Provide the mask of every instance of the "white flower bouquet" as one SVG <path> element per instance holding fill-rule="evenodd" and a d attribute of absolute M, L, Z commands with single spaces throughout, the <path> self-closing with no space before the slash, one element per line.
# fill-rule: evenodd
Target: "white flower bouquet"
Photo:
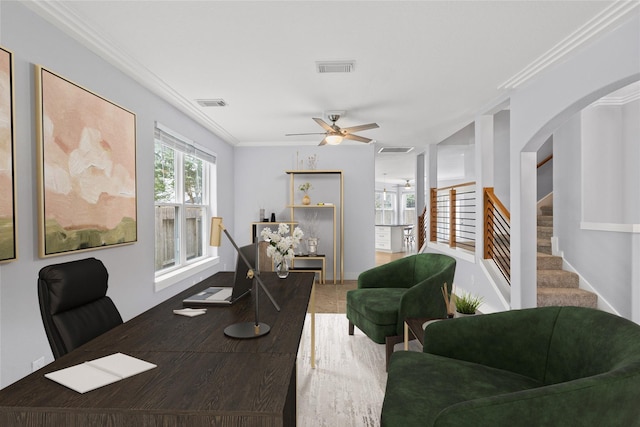
<path fill-rule="evenodd" d="M 290 261 L 295 255 L 294 249 L 297 248 L 304 234 L 300 228 L 296 227 L 290 235 L 290 229 L 288 225 L 282 222 L 274 233 L 268 226 L 261 231 L 261 237 L 270 244 L 267 249 L 267 255 L 273 260 L 276 265 L 280 264 L 284 260 Z"/>

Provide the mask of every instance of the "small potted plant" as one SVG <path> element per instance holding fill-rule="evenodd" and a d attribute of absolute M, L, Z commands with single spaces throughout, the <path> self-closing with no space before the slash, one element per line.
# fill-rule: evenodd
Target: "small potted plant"
<path fill-rule="evenodd" d="M 483 302 L 483 298 L 479 296 L 475 296 L 469 293 L 464 292 L 459 296 L 456 295 L 454 304 L 456 308 L 456 317 L 462 317 L 471 315 L 475 315 L 478 308 Z"/>
<path fill-rule="evenodd" d="M 304 193 L 304 195 L 302 199 L 302 204 L 305 205 L 309 205 L 310 203 L 310 198 L 308 194 L 308 191 L 312 188 L 311 183 L 307 182 L 303 184 L 301 184 L 298 189 Z"/>

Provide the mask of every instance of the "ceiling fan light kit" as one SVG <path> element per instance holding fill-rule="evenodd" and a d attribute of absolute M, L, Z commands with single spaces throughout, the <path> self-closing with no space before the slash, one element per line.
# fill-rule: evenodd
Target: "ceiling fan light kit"
<path fill-rule="evenodd" d="M 337 145 L 341 143 L 343 139 L 343 137 L 339 135 L 330 135 L 325 138 L 327 144 L 332 145 Z"/>
<path fill-rule="evenodd" d="M 342 117 L 338 114 L 329 114 L 328 117 L 332 124 L 330 125 L 320 118 L 314 118 L 312 119 L 325 130 L 325 136 L 319 145 L 337 145 L 341 143 L 343 139 L 347 139 L 365 143 L 370 143 L 372 139 L 359 136 L 352 133 L 365 130 L 378 128 L 379 127 L 376 123 L 372 123 L 361 125 L 344 128 L 341 128 L 335 123 Z M 314 133 L 306 133 L 302 134 L 286 134 L 286 136 L 307 135 L 311 135 Z"/>

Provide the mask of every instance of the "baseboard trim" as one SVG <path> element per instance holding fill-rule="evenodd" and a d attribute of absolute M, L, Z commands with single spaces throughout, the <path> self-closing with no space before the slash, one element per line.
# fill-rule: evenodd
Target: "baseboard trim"
<path fill-rule="evenodd" d="M 598 296 L 598 303 L 597 308 L 604 311 L 620 316 L 621 314 L 596 290 L 564 257 L 562 252 L 559 252 L 558 256 L 562 257 L 563 261 L 563 269 L 574 273 L 578 275 L 579 279 L 579 288 L 593 293 Z"/>

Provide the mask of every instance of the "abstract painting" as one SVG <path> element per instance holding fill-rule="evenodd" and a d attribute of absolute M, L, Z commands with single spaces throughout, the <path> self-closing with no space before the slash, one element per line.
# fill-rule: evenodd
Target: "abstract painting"
<path fill-rule="evenodd" d="M 0 262 L 15 260 L 17 256 L 16 232 L 15 167 L 15 153 L 13 117 L 13 60 L 12 53 L 0 47 Z"/>
<path fill-rule="evenodd" d="M 92 92 L 40 66 L 36 66 L 36 87 L 38 91 L 38 128 L 39 237 L 39 255 L 43 257 L 133 243 L 137 241 L 136 150 L 136 118 L 135 114 Z"/>

